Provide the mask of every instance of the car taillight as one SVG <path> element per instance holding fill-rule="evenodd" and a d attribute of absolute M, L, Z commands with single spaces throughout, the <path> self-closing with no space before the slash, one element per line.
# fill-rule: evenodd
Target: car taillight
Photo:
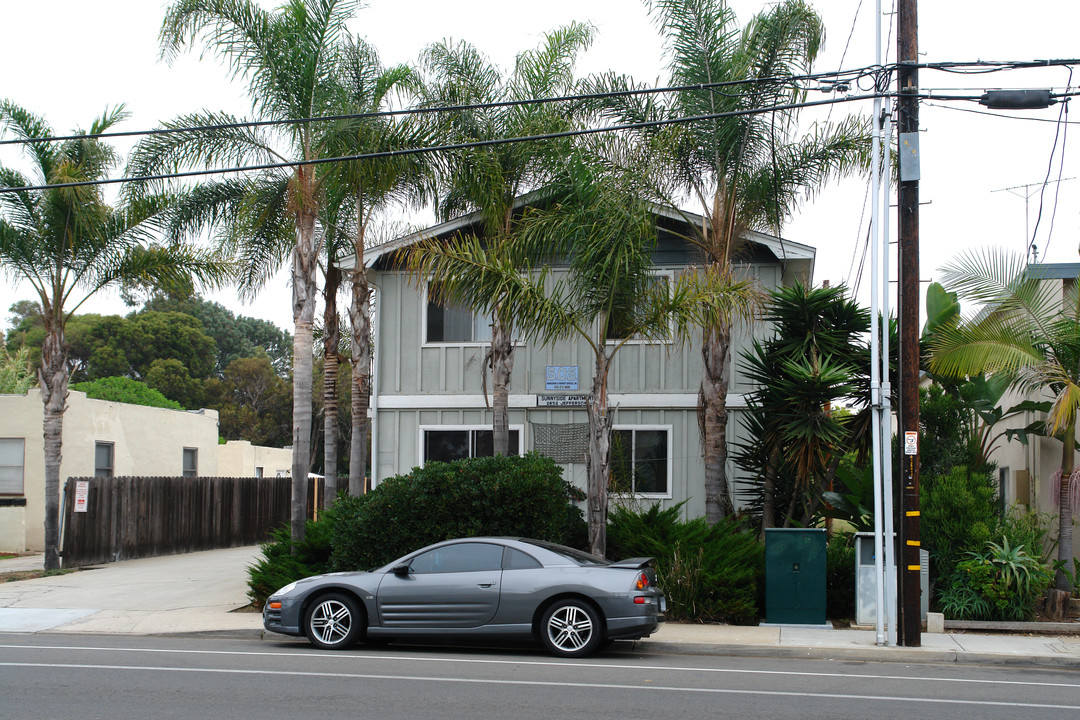
<path fill-rule="evenodd" d="M 635 590 L 646 590 L 649 586 L 649 581 L 646 573 L 642 572 L 638 576 L 635 585 Z"/>

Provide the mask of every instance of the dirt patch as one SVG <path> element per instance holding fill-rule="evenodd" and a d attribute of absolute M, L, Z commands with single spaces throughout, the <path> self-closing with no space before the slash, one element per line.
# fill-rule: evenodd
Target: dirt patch
<path fill-rule="evenodd" d="M 78 571 L 75 569 L 63 569 L 50 571 L 41 570 L 19 571 L 0 573 L 0 583 L 35 579 L 43 577 L 67 574 Z"/>

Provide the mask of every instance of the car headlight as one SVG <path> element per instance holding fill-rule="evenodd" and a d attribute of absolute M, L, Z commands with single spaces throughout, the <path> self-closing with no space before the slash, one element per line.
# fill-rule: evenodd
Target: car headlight
<path fill-rule="evenodd" d="M 278 596 L 285 595 L 292 591 L 296 587 L 298 583 L 294 581 L 274 592 L 272 596 Z"/>

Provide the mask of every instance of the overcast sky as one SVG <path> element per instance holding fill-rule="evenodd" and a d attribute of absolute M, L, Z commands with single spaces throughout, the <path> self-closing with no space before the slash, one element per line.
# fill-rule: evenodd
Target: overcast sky
<path fill-rule="evenodd" d="M 0 95 L 46 118 L 56 133 L 87 127 L 106 107 L 125 102 L 132 116 L 119 130 L 148 129 L 179 114 L 205 108 L 249 115 L 250 105 L 241 85 L 228 82 L 225 69 L 214 59 L 191 51 L 170 65 L 158 61 L 157 35 L 167 4 L 156 0 L 0 0 L 0 67 L 5 68 Z M 921 268 L 924 281 L 936 278 L 939 268 L 967 246 L 992 246 L 1022 252 L 1041 212 L 1036 239 L 1040 261 L 1080 262 L 1080 179 L 1039 187 L 1045 177 L 1080 178 L 1077 130 L 1080 114 L 1075 112 L 1071 133 L 1057 125 L 1061 105 L 1046 110 L 1013 112 L 1010 119 L 958 110 L 984 110 L 972 103 L 926 102 L 921 106 Z M 506 69 L 519 51 L 537 46 L 543 33 L 574 20 L 590 22 L 598 29 L 597 40 L 578 65 L 580 74 L 614 70 L 651 83 L 664 78 L 663 43 L 639 0 L 547 0 L 541 3 L 516 3 L 503 0 L 370 0 L 350 26 L 378 49 L 385 64 L 414 61 L 423 46 L 447 37 L 468 40 Z M 1079 57 L 1080 4 L 1063 0 L 1029 0 L 1025 2 L 940 0 L 919 7 L 919 46 L 925 62 L 1054 59 Z M 853 179 L 828 188 L 815 201 L 803 204 L 785 228 L 784 237 L 818 248 L 815 281 L 855 285 L 869 220 L 866 180 Z M 820 0 L 812 3 L 823 16 L 827 30 L 826 48 L 815 69 L 821 71 L 874 64 L 873 0 Z M 1064 88 L 1071 82 L 1068 68 L 1044 68 L 979 75 L 962 75 L 920 71 L 921 87 L 953 94 L 979 94 L 987 88 Z M 230 290 L 209 296 L 239 313 L 266 319 L 291 330 L 290 294 L 284 273 L 273 280 L 254 304 L 243 305 Z M 0 329 L 7 327 L 8 306 L 33 294 L 28 285 L 12 287 L 5 281 L 0 289 Z M 84 312 L 128 312 L 114 293 L 83 307 Z M 751 0 L 731 1 L 743 23 L 763 5 Z M 17 167 L 23 161 L 9 148 L 0 148 L 0 164 Z M 844 112 L 871 112 L 871 104 L 835 106 L 833 118 Z M 868 258 L 858 297 L 868 304 Z M 888 40 L 889 62 L 895 59 L 894 40 Z"/>

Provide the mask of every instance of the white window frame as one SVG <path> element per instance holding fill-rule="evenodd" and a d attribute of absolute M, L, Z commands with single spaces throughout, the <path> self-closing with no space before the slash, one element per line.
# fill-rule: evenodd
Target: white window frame
<path fill-rule="evenodd" d="M 4 484 L 0 484 L 0 496 L 25 496 L 25 438 L 12 438 L 0 438 L 0 442 L 7 444 L 13 449 L 17 446 L 19 455 L 19 464 L 6 463 L 1 466 L 6 469 L 17 469 L 17 472 L 11 472 L 11 485 L 6 487 Z"/>
<path fill-rule="evenodd" d="M 669 319 L 668 324 L 668 337 L 665 339 L 655 340 L 651 340 L 636 336 L 628 339 L 618 338 L 606 338 L 606 327 L 602 327 L 600 331 L 604 333 L 604 340 L 606 345 L 611 345 L 622 343 L 629 345 L 670 345 L 674 343 L 674 323 L 673 319 Z M 651 277 L 666 277 L 669 297 L 672 295 L 675 281 L 676 271 L 672 269 L 656 269 L 649 272 Z"/>
<path fill-rule="evenodd" d="M 420 425 L 418 434 L 417 465 L 422 467 L 426 463 L 424 455 L 425 436 L 428 431 L 461 431 L 492 430 L 492 424 L 447 425 L 441 424 L 439 425 Z M 508 431 L 517 431 L 519 435 L 518 457 L 525 455 L 525 439 L 524 424 L 512 424 L 508 426 Z"/>
<path fill-rule="evenodd" d="M 181 475 L 184 477 L 198 477 L 198 447 L 183 447 L 182 452 L 182 462 Z M 188 474 L 188 469 L 186 466 L 186 459 L 189 451 L 193 454 L 194 464 L 191 474 Z"/>
<path fill-rule="evenodd" d="M 422 345 L 436 347 L 488 347 L 491 343 L 491 339 L 481 340 L 459 341 L 432 341 L 428 339 L 428 316 L 430 300 L 430 287 L 433 281 L 429 280 L 425 282 L 421 299 L 422 303 L 422 324 L 421 331 L 423 335 Z M 475 324 L 478 318 L 475 310 L 470 309 L 473 315 L 473 326 L 475 329 Z M 491 319 L 489 315 L 489 325 Z"/>
<path fill-rule="evenodd" d="M 618 497 L 650 498 L 655 499 L 669 499 L 673 497 L 672 491 L 673 477 L 673 425 L 645 424 L 620 424 L 612 426 L 612 439 L 614 443 L 614 432 L 619 430 L 626 431 L 662 431 L 667 433 L 667 455 L 666 462 L 667 484 L 667 491 L 663 493 L 641 493 L 637 492 L 629 493 L 616 493 Z"/>
<path fill-rule="evenodd" d="M 95 441 L 94 448 L 94 477 L 105 477 L 110 478 L 115 477 L 116 471 L 116 463 L 115 442 L 109 441 Z M 109 447 L 109 454 L 110 466 L 107 468 L 108 474 L 103 476 L 98 474 L 99 469 L 107 469 L 102 466 L 98 466 L 97 456 L 99 447 Z"/>

